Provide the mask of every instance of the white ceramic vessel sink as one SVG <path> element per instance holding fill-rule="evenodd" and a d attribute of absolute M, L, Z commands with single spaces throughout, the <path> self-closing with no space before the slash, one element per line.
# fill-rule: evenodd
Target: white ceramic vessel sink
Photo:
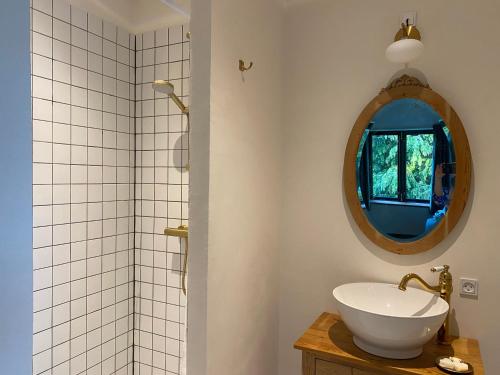
<path fill-rule="evenodd" d="M 418 289 L 408 287 L 406 291 L 399 290 L 397 285 L 381 283 L 353 283 L 341 285 L 332 291 L 342 319 L 353 334 L 354 343 L 360 348 L 372 354 L 387 358 L 404 359 L 418 357 L 422 352 L 422 346 L 432 338 L 444 321 L 449 308 L 448 303 L 434 294 Z"/>

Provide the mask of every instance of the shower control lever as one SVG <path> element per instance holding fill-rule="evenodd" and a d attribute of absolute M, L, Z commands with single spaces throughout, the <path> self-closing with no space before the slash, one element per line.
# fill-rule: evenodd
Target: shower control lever
<path fill-rule="evenodd" d="M 187 262 L 189 245 L 188 244 L 188 225 L 181 225 L 177 228 L 166 228 L 163 233 L 168 236 L 172 236 L 177 237 L 180 239 L 185 238 L 185 250 L 183 266 L 182 273 L 182 289 L 185 296 L 187 292 L 186 285 Z"/>

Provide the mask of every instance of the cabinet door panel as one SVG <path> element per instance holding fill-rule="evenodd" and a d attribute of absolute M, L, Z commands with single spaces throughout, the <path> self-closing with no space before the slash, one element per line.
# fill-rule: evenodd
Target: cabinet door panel
<path fill-rule="evenodd" d="M 352 369 L 349 367 L 344 366 L 325 361 L 321 360 L 317 359 L 319 360 L 316 360 L 316 375 L 352 375 Z"/>
<path fill-rule="evenodd" d="M 374 372 L 364 371 L 366 370 L 361 370 L 353 368 L 352 371 L 352 375 L 379 375 Z"/>

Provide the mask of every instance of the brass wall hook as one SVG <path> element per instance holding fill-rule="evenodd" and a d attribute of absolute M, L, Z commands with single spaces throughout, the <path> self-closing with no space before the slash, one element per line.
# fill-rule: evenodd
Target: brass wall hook
<path fill-rule="evenodd" d="M 244 61 L 240 59 L 239 62 L 239 70 L 242 72 L 244 72 L 251 69 L 253 66 L 253 62 L 250 62 L 249 66 L 247 67 L 245 67 L 245 63 Z"/>

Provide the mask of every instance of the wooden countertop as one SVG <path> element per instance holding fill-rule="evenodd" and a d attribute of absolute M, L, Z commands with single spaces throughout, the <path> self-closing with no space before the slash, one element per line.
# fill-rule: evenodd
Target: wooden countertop
<path fill-rule="evenodd" d="M 440 345 L 433 340 L 425 345 L 423 354 L 415 359 L 401 360 L 391 360 L 372 355 L 363 351 L 354 345 L 351 333 L 342 321 L 338 315 L 324 312 L 312 325 L 294 344 L 294 348 L 311 353 L 320 358 L 343 365 L 383 374 L 397 374 L 401 375 L 416 374 L 424 375 L 443 374 L 435 365 L 435 359 L 439 356 L 457 356 L 473 365 L 475 375 L 484 375 L 484 370 L 481 358 L 478 341 L 474 339 L 460 338 L 454 338 L 450 346 Z"/>

